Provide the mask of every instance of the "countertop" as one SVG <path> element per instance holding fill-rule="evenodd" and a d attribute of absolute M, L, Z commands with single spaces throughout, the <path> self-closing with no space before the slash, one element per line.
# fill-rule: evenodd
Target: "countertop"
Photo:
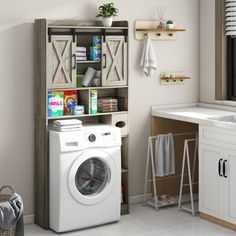
<path fill-rule="evenodd" d="M 211 125 L 219 127 L 230 128 L 236 128 L 236 123 L 232 123 L 220 121 L 215 121 L 208 118 L 215 118 L 225 116 L 229 116 L 233 115 L 236 116 L 236 112 L 232 111 L 228 111 L 224 109 L 224 106 L 219 106 L 200 104 L 186 105 L 186 107 L 183 103 L 182 105 L 171 106 L 167 106 L 170 108 L 163 108 L 156 106 L 152 107 L 152 110 L 151 115 L 154 116 L 171 119 L 182 121 L 199 124 Z"/>

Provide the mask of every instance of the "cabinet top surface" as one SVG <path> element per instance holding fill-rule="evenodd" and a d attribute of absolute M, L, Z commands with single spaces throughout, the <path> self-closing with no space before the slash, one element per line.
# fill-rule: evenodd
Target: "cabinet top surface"
<path fill-rule="evenodd" d="M 211 106 L 205 107 L 198 104 L 194 104 L 196 105 L 189 106 L 183 107 L 185 106 L 179 106 L 168 108 L 161 108 L 159 109 L 155 107 L 152 110 L 152 116 L 157 117 L 172 119 L 181 121 L 193 123 L 207 125 L 220 127 L 229 128 L 235 128 L 236 130 L 236 123 L 224 122 L 216 120 L 213 120 L 216 118 L 228 116 L 236 116 L 236 112 L 223 110 L 223 108 L 221 109 L 213 107 L 213 109 Z"/>

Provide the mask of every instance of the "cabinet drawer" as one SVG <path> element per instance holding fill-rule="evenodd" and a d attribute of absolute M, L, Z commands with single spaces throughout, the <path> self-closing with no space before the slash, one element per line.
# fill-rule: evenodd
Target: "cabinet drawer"
<path fill-rule="evenodd" d="M 199 129 L 199 142 L 205 144 L 209 144 L 225 148 L 236 149 L 236 132 L 227 129 L 214 127 L 200 126 Z"/>

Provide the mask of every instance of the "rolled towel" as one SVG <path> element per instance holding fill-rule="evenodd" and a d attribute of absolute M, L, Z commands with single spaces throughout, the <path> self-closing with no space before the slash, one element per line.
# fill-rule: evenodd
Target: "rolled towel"
<path fill-rule="evenodd" d="M 94 78 L 93 78 L 90 84 L 90 86 L 98 87 L 101 86 L 101 78 L 96 77 Z"/>
<path fill-rule="evenodd" d="M 101 78 L 102 76 L 102 72 L 100 71 L 96 71 L 95 77 L 97 78 Z"/>
<path fill-rule="evenodd" d="M 96 70 L 90 67 L 89 66 L 83 78 L 82 83 L 83 86 L 88 87 L 90 84 L 95 75 L 96 71 Z"/>

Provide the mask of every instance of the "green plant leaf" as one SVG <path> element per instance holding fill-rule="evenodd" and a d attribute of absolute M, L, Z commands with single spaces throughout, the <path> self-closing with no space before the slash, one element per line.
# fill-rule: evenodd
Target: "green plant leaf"
<path fill-rule="evenodd" d="M 102 17 L 104 18 L 117 16 L 118 12 L 118 9 L 114 7 L 114 3 L 106 3 L 108 4 L 104 4 L 100 6 L 99 7 L 99 14 L 98 12 L 97 17 Z"/>

